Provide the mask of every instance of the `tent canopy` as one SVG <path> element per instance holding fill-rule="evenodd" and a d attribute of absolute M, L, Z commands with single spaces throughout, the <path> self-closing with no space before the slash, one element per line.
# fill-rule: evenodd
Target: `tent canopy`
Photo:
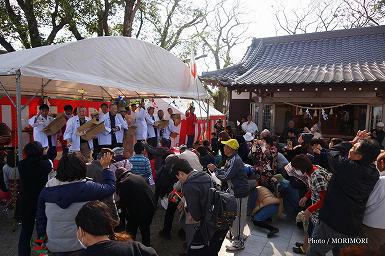
<path fill-rule="evenodd" d="M 166 110 L 169 108 L 173 108 L 173 113 L 182 115 L 182 117 L 185 117 L 185 113 L 188 109 L 191 103 L 193 103 L 195 108 L 195 112 L 194 112 L 198 119 L 207 119 L 207 103 L 203 101 L 202 101 L 183 99 L 160 98 L 154 100 L 156 103 L 157 108 L 160 109 L 164 110 L 167 117 L 168 119 L 168 114 Z M 217 110 L 212 106 L 210 105 L 209 111 L 209 115 L 210 117 L 217 116 L 225 116 L 224 114 Z"/>
<path fill-rule="evenodd" d="M 188 66 L 171 53 L 155 45 L 132 38 L 122 37 L 98 37 L 69 43 L 52 45 L 19 51 L 0 55 L 0 81 L 10 94 L 15 94 L 16 88 L 15 75 L 20 69 L 21 77 L 21 93 L 25 95 L 33 95 L 44 90 L 44 95 L 52 97 L 75 98 L 83 97 L 97 99 L 123 96 L 131 98 L 148 97 L 168 97 L 197 98 L 204 99 L 208 97 L 200 81 L 195 82 L 191 77 Z"/>

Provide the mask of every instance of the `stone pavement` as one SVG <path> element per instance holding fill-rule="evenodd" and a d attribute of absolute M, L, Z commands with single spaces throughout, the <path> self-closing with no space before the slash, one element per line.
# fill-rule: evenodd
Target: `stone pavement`
<path fill-rule="evenodd" d="M 275 218 L 272 224 L 280 229 L 278 235 L 273 238 L 267 239 L 265 230 L 254 227 L 250 221 L 246 227 L 245 232 L 249 236 L 246 242 L 246 247 L 243 251 L 236 253 L 232 253 L 226 252 L 224 246 L 230 244 L 230 241 L 225 240 L 219 255 L 221 256 L 234 255 L 244 256 L 248 255 L 253 256 L 263 256 L 272 255 L 276 256 L 283 255 L 293 255 L 292 248 L 296 242 L 302 241 L 302 232 L 295 225 L 295 223 L 284 219 Z M 173 239 L 170 241 L 159 238 L 157 234 L 163 225 L 164 210 L 160 208 L 157 211 L 152 224 L 151 231 L 152 246 L 160 256 L 176 256 L 183 251 L 182 246 L 182 242 L 176 235 L 178 228 L 177 222 L 178 216 L 175 216 L 173 230 Z M 0 256 L 13 256 L 17 255 L 17 243 L 20 230 L 20 225 L 17 231 L 12 232 L 12 219 L 10 215 L 6 217 L 0 213 Z"/>
<path fill-rule="evenodd" d="M 223 244 L 219 255 L 222 256 L 234 255 L 239 256 L 276 256 L 293 255 L 292 248 L 295 244 L 295 242 L 303 242 L 303 232 L 295 225 L 294 221 L 290 221 L 285 219 L 275 218 L 271 224 L 276 227 L 280 230 L 278 234 L 272 238 L 268 239 L 266 235 L 268 231 L 255 227 L 249 220 L 244 232 L 248 237 L 245 245 L 245 249 L 237 253 L 230 253 L 225 251 L 225 245 L 229 245 L 231 243 L 226 239 Z"/>

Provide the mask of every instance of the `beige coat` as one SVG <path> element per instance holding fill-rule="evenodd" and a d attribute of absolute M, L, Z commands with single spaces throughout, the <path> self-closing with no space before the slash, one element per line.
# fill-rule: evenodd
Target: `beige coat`
<path fill-rule="evenodd" d="M 268 189 L 267 188 L 262 186 L 257 186 L 259 187 L 256 187 L 258 197 L 256 202 L 255 207 L 252 212 L 252 214 L 254 214 L 260 210 L 262 208 L 269 205 L 276 204 L 280 204 L 280 199 L 274 196 L 272 192 Z"/>

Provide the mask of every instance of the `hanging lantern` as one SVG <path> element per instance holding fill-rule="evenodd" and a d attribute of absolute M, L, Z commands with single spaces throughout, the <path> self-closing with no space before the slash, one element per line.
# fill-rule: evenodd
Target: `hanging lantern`
<path fill-rule="evenodd" d="M 303 112 L 301 107 L 298 113 L 298 115 L 303 115 Z"/>
<path fill-rule="evenodd" d="M 314 113 L 313 117 L 314 116 L 315 117 L 319 116 L 317 114 L 317 110 L 315 110 Z"/>
<path fill-rule="evenodd" d="M 333 112 L 333 108 L 331 108 L 329 114 L 329 115 L 333 115 L 334 113 Z"/>

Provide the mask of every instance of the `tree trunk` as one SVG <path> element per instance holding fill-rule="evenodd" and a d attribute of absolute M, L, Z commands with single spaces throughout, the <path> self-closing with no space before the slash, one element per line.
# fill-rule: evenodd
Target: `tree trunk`
<path fill-rule="evenodd" d="M 135 15 L 141 4 L 141 0 L 126 0 L 125 3 L 126 3 L 125 7 L 125 11 L 124 18 L 122 35 L 125 36 L 130 37 L 132 36 L 133 24 L 135 16 Z"/>
<path fill-rule="evenodd" d="M 111 6 L 108 0 L 105 0 L 104 2 L 105 8 L 103 13 L 102 20 L 103 20 L 102 25 L 105 37 L 110 35 L 108 23 L 108 19 L 109 11 Z"/>
<path fill-rule="evenodd" d="M 226 111 L 226 106 L 224 106 L 225 101 L 227 97 L 227 91 L 225 87 L 220 86 L 218 89 L 217 93 L 214 97 L 214 107 L 221 112 L 224 113 L 225 109 Z"/>
<path fill-rule="evenodd" d="M 33 5 L 33 1 L 31 0 L 26 0 L 24 4 L 25 5 L 20 4 L 20 7 L 24 10 L 28 25 L 28 29 L 30 37 L 31 45 L 33 47 L 37 47 L 42 46 L 42 38 L 39 32 L 38 25 L 34 12 Z"/>

